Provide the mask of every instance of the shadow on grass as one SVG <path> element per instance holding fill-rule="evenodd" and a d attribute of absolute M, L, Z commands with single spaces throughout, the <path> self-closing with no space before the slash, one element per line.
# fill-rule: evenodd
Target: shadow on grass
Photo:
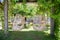
<path fill-rule="evenodd" d="M 5 39 L 2 38 L 5 37 L 4 36 L 3 34 L 3 37 L 2 36 L 0 36 L 2 39 L 0 39 L 1 40 L 54 40 L 56 39 L 51 37 L 50 36 L 43 32 L 37 31 L 9 31 L 9 36 Z M 2 31 L 1 34 L 3 33 Z"/>

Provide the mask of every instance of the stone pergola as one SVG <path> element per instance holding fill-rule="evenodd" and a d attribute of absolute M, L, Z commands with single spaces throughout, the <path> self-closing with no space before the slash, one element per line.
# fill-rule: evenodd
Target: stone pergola
<path fill-rule="evenodd" d="M 8 0 L 4 0 L 4 32 L 5 34 L 8 33 Z M 27 2 L 37 2 L 37 0 L 27 0 Z M 22 2 L 22 0 L 19 0 L 19 2 Z M 51 31 L 53 31 L 52 29 Z M 52 27 L 53 27 L 53 26 L 52 25 Z"/>

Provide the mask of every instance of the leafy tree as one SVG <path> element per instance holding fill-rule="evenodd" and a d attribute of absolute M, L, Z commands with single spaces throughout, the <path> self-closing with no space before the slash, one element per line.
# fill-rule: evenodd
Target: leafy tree
<path fill-rule="evenodd" d="M 60 14 L 60 6 L 59 8 L 60 4 L 60 0 L 38 0 L 38 6 L 39 4 L 38 8 L 38 12 L 42 11 L 40 10 L 45 11 L 50 11 L 52 13 L 50 14 L 51 20 L 51 35 L 58 35 L 59 31 L 59 27 L 60 29 L 59 25 L 60 21 L 59 22 L 60 18 L 59 20 Z M 41 9 L 42 8 L 44 9 Z"/>

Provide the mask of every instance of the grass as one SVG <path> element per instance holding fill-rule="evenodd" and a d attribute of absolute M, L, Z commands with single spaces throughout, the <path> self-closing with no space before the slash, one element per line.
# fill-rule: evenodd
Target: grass
<path fill-rule="evenodd" d="M 56 39 L 49 36 L 49 35 L 43 32 L 35 31 L 9 31 L 9 33 L 8 37 L 4 39 L 4 34 L 2 37 L 3 32 L 0 32 L 0 40 L 54 40 Z"/>

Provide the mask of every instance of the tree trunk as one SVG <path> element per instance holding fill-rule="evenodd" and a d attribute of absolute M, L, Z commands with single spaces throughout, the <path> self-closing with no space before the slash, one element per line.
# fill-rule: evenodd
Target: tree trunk
<path fill-rule="evenodd" d="M 8 0 L 4 0 L 4 34 L 7 35 L 8 33 Z"/>
<path fill-rule="evenodd" d="M 50 29 L 50 33 L 52 37 L 54 34 L 54 18 L 51 17 L 50 22 L 51 28 Z M 53 15 L 54 15 L 55 10 L 53 6 L 51 9 L 52 16 Z"/>
<path fill-rule="evenodd" d="M 50 27 L 50 33 L 52 37 L 54 34 L 54 19 L 52 17 L 50 20 L 51 29 Z"/>

